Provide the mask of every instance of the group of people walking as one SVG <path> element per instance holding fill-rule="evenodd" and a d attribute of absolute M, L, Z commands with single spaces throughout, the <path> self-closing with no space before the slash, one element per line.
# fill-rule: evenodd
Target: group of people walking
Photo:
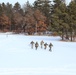
<path fill-rule="evenodd" d="M 50 44 L 44 43 L 43 39 L 40 43 L 41 48 L 45 47 L 44 48 L 46 51 L 47 47 L 49 47 L 49 51 L 53 51 L 51 49 L 53 45 L 51 42 Z M 32 50 L 35 45 L 36 51 L 38 49 L 39 45 L 39 43 L 37 42 L 35 43 L 34 41 L 31 41 L 31 44 L 30 42 Z"/>

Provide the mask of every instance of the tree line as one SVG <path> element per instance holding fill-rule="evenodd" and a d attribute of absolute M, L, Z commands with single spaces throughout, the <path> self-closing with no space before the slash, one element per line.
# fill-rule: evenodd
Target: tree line
<path fill-rule="evenodd" d="M 72 0 L 68 5 L 65 3 L 65 0 L 52 0 L 54 1 L 46 0 L 35 0 L 33 4 L 31 5 L 28 0 L 26 3 L 25 2 L 23 6 L 21 6 L 19 2 L 17 2 L 13 5 L 9 3 L 0 3 L 0 31 L 12 31 L 17 33 L 24 32 L 29 34 L 33 34 L 37 32 L 39 33 L 42 32 L 50 31 L 54 32 L 62 37 L 62 40 L 64 40 L 64 37 L 68 38 L 68 37 L 72 38 L 69 40 L 73 41 L 75 36 L 76 36 L 76 0 Z"/>

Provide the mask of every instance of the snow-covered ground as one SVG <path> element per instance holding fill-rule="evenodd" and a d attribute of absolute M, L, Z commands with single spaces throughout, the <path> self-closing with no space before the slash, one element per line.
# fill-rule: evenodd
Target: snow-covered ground
<path fill-rule="evenodd" d="M 0 75 L 76 75 L 76 42 L 66 42 L 58 41 L 62 38 L 59 37 L 45 36 L 29 36 L 14 34 L 4 33 L 0 33 Z M 30 42 L 32 41 L 36 42 L 36 41 L 40 44 L 41 39 L 42 41 L 43 39 L 46 44 L 46 41 L 49 45 L 50 41 L 53 45 L 52 50 L 52 52 L 49 51 L 49 46 L 45 51 L 44 47 L 42 50 L 39 45 L 38 50 L 32 49 L 31 48 Z M 8 34 L 10 35 L 7 35 Z"/>

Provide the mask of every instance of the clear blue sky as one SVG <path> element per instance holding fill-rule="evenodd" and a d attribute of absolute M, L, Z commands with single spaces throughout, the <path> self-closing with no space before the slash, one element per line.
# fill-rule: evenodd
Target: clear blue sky
<path fill-rule="evenodd" d="M 5 3 L 9 2 L 10 3 L 14 5 L 17 1 L 18 2 L 22 5 L 28 1 L 32 4 L 35 0 L 0 0 L 0 3 L 4 2 Z M 66 3 L 68 3 L 72 0 L 66 0 Z M 51 1 L 52 1 L 53 0 L 51 0 Z"/>

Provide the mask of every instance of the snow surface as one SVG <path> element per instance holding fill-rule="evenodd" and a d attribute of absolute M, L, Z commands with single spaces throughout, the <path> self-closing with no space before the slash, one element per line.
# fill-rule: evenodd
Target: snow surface
<path fill-rule="evenodd" d="M 76 75 L 76 42 L 65 42 L 59 41 L 61 38 L 57 36 L 58 37 L 46 36 L 28 36 L 20 34 L 3 33 L 0 33 L 0 75 Z M 44 47 L 42 50 L 39 45 L 38 50 L 32 49 L 31 48 L 30 42 L 32 41 L 40 43 L 41 40 L 44 40 L 45 44 L 47 41 L 48 45 L 51 41 L 52 45 L 53 43 L 52 52 L 49 51 L 49 46 L 45 51 Z"/>

